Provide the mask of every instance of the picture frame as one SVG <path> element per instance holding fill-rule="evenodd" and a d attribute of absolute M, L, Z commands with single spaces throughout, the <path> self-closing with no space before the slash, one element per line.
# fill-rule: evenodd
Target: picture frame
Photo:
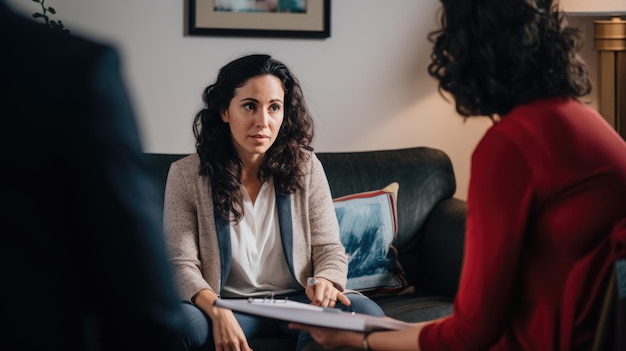
<path fill-rule="evenodd" d="M 188 35 L 251 37 L 300 38 L 330 38 L 330 0 L 249 0 L 245 1 L 237 0 L 189 0 L 188 7 Z M 276 7 L 275 4 L 281 4 L 285 10 L 281 10 L 280 5 Z M 260 8 L 265 5 L 267 9 Z"/>

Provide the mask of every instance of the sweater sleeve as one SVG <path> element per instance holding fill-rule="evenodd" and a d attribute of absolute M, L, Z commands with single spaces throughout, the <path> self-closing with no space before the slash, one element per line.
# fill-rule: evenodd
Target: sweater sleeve
<path fill-rule="evenodd" d="M 340 240 L 339 231 L 339 227 L 332 200 L 330 189 L 323 167 L 321 163 L 315 154 L 311 154 L 311 167 L 309 197 L 309 216 L 311 232 L 312 259 L 315 276 L 325 278 L 333 282 L 339 290 L 343 290 L 347 281 L 347 270 L 348 264 L 345 250 Z"/>
<path fill-rule="evenodd" d="M 168 252 L 173 268 L 174 279 L 180 295 L 186 301 L 190 301 L 193 296 L 202 289 L 213 289 L 203 278 L 199 256 L 198 236 L 199 228 L 196 214 L 197 210 L 194 200 L 193 184 L 189 170 L 179 164 L 188 160 L 184 159 L 172 164 L 170 168 L 166 185 L 164 209 L 164 229 Z"/>
<path fill-rule="evenodd" d="M 528 214 L 533 195 L 532 169 L 523 153 L 514 142 L 492 128 L 486 134 L 473 153 L 468 198 L 468 211 L 464 260 L 458 293 L 455 299 L 453 315 L 424 327 L 418 340 L 423 350 L 473 350 L 486 349 L 497 343 L 503 332 L 502 328 L 506 323 L 508 308 L 515 293 L 516 279 L 518 275 Z"/>

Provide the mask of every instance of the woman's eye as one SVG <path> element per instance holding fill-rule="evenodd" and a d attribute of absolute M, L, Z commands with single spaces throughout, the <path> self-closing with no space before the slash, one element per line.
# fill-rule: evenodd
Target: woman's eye
<path fill-rule="evenodd" d="M 254 104 L 250 103 L 247 103 L 243 105 L 243 107 L 245 110 L 249 110 L 251 111 L 255 109 L 255 108 Z"/>
<path fill-rule="evenodd" d="M 273 104 L 275 105 L 271 105 L 270 109 L 275 112 L 280 110 L 281 108 L 281 106 L 277 104 Z"/>

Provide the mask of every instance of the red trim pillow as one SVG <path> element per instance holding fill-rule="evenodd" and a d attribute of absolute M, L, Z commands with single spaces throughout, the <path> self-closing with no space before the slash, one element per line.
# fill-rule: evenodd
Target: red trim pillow
<path fill-rule="evenodd" d="M 407 293 L 414 291 L 413 287 L 408 286 L 403 269 L 398 260 L 398 253 L 393 244 L 397 234 L 397 196 L 399 184 L 395 182 L 382 189 L 344 196 L 333 200 L 340 229 L 340 236 L 347 253 L 349 263 L 347 289 L 359 291 L 367 295 L 373 295 Z"/>

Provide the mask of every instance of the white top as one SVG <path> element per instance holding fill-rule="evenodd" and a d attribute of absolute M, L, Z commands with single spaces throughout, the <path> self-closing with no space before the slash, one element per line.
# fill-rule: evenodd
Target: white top
<path fill-rule="evenodd" d="M 263 183 L 254 205 L 242 184 L 244 216 L 237 225 L 230 227 L 232 257 L 230 273 L 221 293 L 222 297 L 238 297 L 261 296 L 272 294 L 282 294 L 296 291 L 302 288 L 292 276 L 287 265 L 281 240 L 275 192 L 272 180 Z"/>

